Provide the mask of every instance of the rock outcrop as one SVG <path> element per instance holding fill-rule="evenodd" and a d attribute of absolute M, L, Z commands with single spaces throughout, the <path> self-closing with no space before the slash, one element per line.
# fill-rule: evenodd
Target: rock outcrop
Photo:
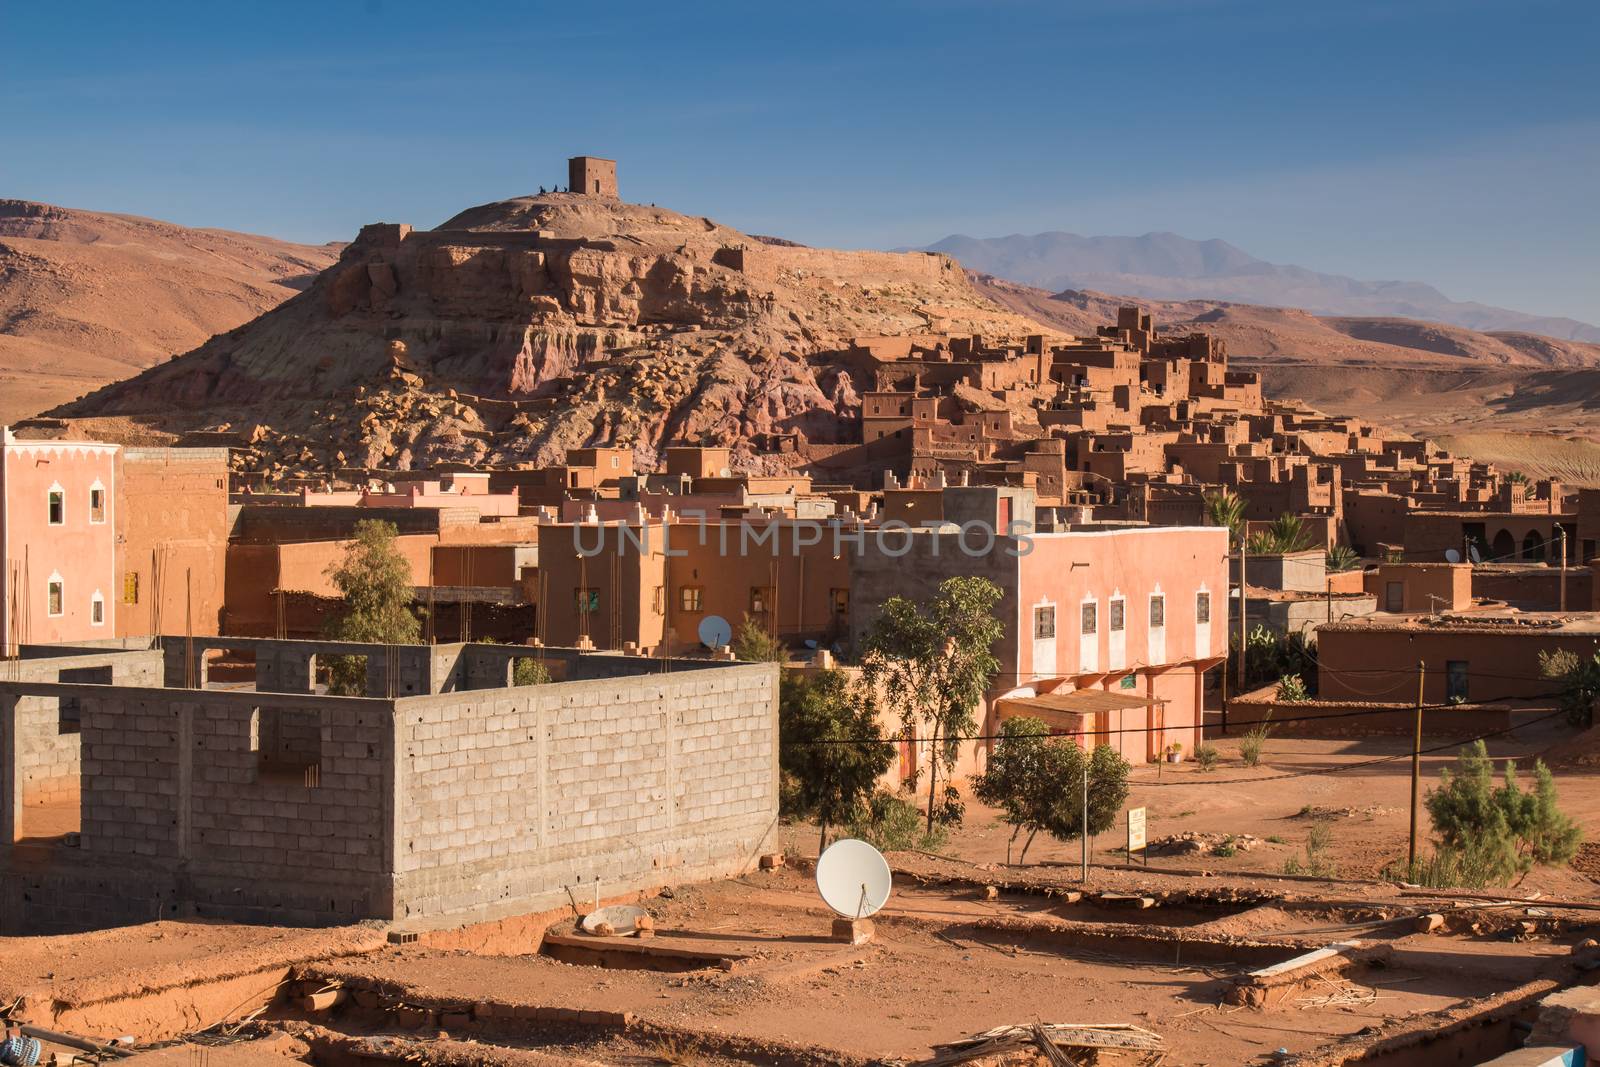
<path fill-rule="evenodd" d="M 395 224 L 369 224 L 304 294 L 170 362 L 53 412 L 67 417 L 123 416 L 176 429 L 257 424 L 257 441 L 241 462 L 259 469 L 405 468 L 451 462 L 541 465 L 562 460 L 566 448 L 601 442 L 632 445 L 647 461 L 666 440 L 732 445 L 747 464 L 766 435 L 784 434 L 804 444 L 854 441 L 861 388 L 838 358 L 856 336 L 937 331 L 1019 337 L 1042 328 L 978 294 L 958 266 L 944 255 L 822 251 L 755 238 L 711 221 L 650 207 L 568 194 L 546 194 L 475 207 L 426 232 Z"/>

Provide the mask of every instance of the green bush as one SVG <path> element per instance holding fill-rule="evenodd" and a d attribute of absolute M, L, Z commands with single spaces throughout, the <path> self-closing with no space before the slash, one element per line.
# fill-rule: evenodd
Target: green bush
<path fill-rule="evenodd" d="M 882 851 L 890 851 L 920 848 L 935 852 L 944 845 L 945 833 L 938 826 L 932 834 L 926 834 L 924 826 L 924 814 L 916 804 L 899 795 L 883 790 L 877 790 L 864 806 L 864 811 L 848 825 L 849 835 L 865 841 Z"/>
<path fill-rule="evenodd" d="M 1332 829 L 1328 822 L 1319 820 L 1313 823 L 1308 835 L 1304 850 L 1304 863 L 1298 857 L 1290 856 L 1283 865 L 1283 873 L 1290 875 L 1304 875 L 1316 878 L 1333 878 L 1337 876 L 1337 868 L 1330 855 L 1333 841 Z"/>
<path fill-rule="evenodd" d="M 512 675 L 513 685 L 520 686 L 547 684 L 552 680 L 550 672 L 546 664 L 540 659 L 532 657 L 522 657 L 515 660 Z"/>
<path fill-rule="evenodd" d="M 1420 858 L 1412 865 L 1393 863 L 1386 866 L 1381 875 L 1385 880 L 1406 882 L 1426 888 L 1451 888 L 1484 889 L 1500 883 L 1496 862 L 1492 852 L 1475 848 L 1463 851 L 1441 847 L 1430 856 Z"/>
<path fill-rule="evenodd" d="M 1219 750 L 1213 745 L 1209 743 L 1201 743 L 1194 752 L 1194 758 L 1201 772 L 1209 772 L 1214 770 L 1218 764 L 1220 757 Z"/>
<path fill-rule="evenodd" d="M 1285 676 L 1280 680 L 1275 696 L 1278 701 L 1288 703 L 1302 702 L 1309 699 L 1308 690 L 1299 674 L 1290 674 Z"/>
<path fill-rule="evenodd" d="M 1264 749 L 1264 745 L 1271 728 L 1270 723 L 1264 720 L 1250 728 L 1240 740 L 1240 755 L 1246 765 L 1252 767 L 1259 765 Z M 1271 718 L 1269 712 L 1267 718 Z"/>
<path fill-rule="evenodd" d="M 1581 829 L 1558 808 L 1554 777 L 1541 760 L 1534 763 L 1535 788 L 1525 792 L 1519 784 L 1514 761 L 1505 761 L 1502 785 L 1495 786 L 1493 764 L 1482 739 L 1461 750 L 1455 767 L 1441 772 L 1441 786 L 1429 792 L 1426 802 L 1447 874 L 1485 880 L 1483 884 L 1505 885 L 1535 865 L 1567 865 L 1576 853 L 1582 838 Z"/>
<path fill-rule="evenodd" d="M 731 650 L 737 659 L 748 662 L 773 662 L 782 665 L 788 662 L 788 653 L 784 644 L 753 619 L 746 616 L 732 641 Z"/>

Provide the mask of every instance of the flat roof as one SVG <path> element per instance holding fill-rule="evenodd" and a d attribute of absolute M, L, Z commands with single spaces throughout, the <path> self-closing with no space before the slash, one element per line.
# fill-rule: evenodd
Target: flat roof
<path fill-rule="evenodd" d="M 1522 612 L 1502 611 L 1392 614 L 1380 613 L 1323 624 L 1318 632 L 1365 631 L 1420 633 L 1489 633 L 1526 637 L 1547 637 L 1552 634 L 1600 634 L 1600 612 L 1587 611 L 1559 612 Z"/>
<path fill-rule="evenodd" d="M 1166 703 L 1164 699 L 1144 696 L 1127 691 L 1092 689 L 1078 689 L 1025 697 L 1002 698 L 998 703 L 1003 718 L 1007 712 L 1029 714 L 1041 718 L 1048 725 L 1063 725 L 1059 720 L 1064 716 L 1074 716 L 1073 721 L 1064 724 L 1076 729 L 1081 728 L 1080 717 L 1098 713 L 1146 708 Z"/>

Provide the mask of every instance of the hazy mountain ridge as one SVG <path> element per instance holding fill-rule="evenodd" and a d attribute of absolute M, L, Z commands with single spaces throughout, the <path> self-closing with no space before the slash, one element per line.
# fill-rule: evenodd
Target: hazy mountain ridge
<path fill-rule="evenodd" d="M 1536 315 L 1474 302 L 1454 301 L 1426 283 L 1407 281 L 1365 281 L 1262 260 L 1220 239 L 1192 240 L 1170 232 L 1152 232 L 1138 237 L 1116 236 L 1087 237 L 1062 231 L 984 239 L 954 234 L 918 250 L 951 254 L 969 270 L 1056 292 L 1087 289 L 1157 300 L 1210 300 L 1298 308 L 1326 316 L 1399 317 L 1441 322 L 1482 332 L 1509 331 L 1547 335 L 1562 340 L 1600 342 L 1600 327 L 1568 318 Z"/>

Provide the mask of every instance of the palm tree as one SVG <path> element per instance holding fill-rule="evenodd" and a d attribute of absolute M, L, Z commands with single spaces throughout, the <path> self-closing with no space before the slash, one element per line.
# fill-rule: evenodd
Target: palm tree
<path fill-rule="evenodd" d="M 1269 535 L 1277 547 L 1276 552 L 1287 553 L 1303 551 L 1310 545 L 1312 538 L 1311 532 L 1307 529 L 1299 516 L 1285 513 L 1281 515 L 1270 524 Z"/>
<path fill-rule="evenodd" d="M 1207 519 L 1211 525 L 1228 528 L 1230 535 L 1230 544 L 1236 548 L 1242 540 L 1244 527 L 1245 502 L 1243 498 L 1227 489 L 1221 489 L 1205 496 Z"/>
<path fill-rule="evenodd" d="M 1355 569 L 1360 564 L 1360 558 L 1350 546 L 1337 544 L 1328 550 L 1326 558 L 1326 569 L 1330 572 L 1338 573 Z"/>

